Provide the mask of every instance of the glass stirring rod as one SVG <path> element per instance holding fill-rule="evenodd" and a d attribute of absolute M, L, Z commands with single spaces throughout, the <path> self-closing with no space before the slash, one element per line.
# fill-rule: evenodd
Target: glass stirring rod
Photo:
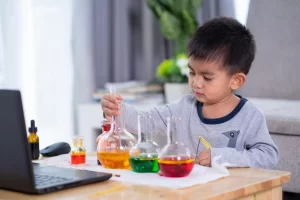
<path fill-rule="evenodd" d="M 114 86 L 111 86 L 110 89 L 110 94 L 115 96 L 116 94 L 116 90 Z M 113 114 L 112 119 L 113 117 L 113 121 L 115 121 L 116 118 Z"/>

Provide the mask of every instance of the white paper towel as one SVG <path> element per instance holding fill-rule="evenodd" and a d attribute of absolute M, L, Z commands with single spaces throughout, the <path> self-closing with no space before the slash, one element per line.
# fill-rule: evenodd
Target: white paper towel
<path fill-rule="evenodd" d="M 70 165 L 70 155 L 62 155 L 56 157 L 48 158 L 43 160 L 35 161 L 39 163 L 64 167 L 88 170 L 102 172 L 106 172 L 120 175 L 120 177 L 111 177 L 112 180 L 135 184 L 153 186 L 158 186 L 170 188 L 175 189 L 189 187 L 199 184 L 203 184 L 224 177 L 229 176 L 228 170 L 223 166 L 219 165 L 216 161 L 219 157 L 214 158 L 212 162 L 212 167 L 204 167 L 199 165 L 195 165 L 191 173 L 187 177 L 177 178 L 170 178 L 161 176 L 155 173 L 136 173 L 132 171 L 128 170 L 106 169 L 101 166 L 97 165 L 97 156 L 87 156 L 86 160 L 86 164 L 80 165 Z"/>

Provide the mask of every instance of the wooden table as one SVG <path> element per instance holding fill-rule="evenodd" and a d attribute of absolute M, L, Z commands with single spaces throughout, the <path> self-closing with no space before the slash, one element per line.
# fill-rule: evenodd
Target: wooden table
<path fill-rule="evenodd" d="M 166 199 L 175 200 L 175 199 L 182 200 L 227 200 L 231 199 L 248 200 L 282 200 L 282 185 L 290 181 L 292 175 L 288 172 L 257 169 L 249 168 L 240 168 L 238 169 L 230 169 L 230 176 L 228 177 L 204 184 L 188 188 L 175 190 L 161 187 L 150 187 L 123 183 L 110 180 L 105 182 L 92 184 L 88 185 L 60 191 L 43 195 L 30 195 L 14 192 L 4 190 L 0 190 L 0 199 L 15 199 L 30 200 L 34 199 L 41 200 L 69 200 L 95 199 L 140 200 Z"/>

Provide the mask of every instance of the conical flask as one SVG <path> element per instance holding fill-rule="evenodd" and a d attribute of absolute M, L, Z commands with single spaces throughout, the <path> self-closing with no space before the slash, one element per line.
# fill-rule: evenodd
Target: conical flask
<path fill-rule="evenodd" d="M 124 110 L 124 101 L 119 99 L 118 103 L 120 108 L 119 110 L 120 116 L 113 116 L 113 122 L 111 123 L 111 127 L 110 131 L 103 135 L 98 144 L 97 149 L 97 154 L 99 162 L 106 168 L 115 169 L 131 169 L 129 161 L 129 152 L 132 147 L 138 142 L 133 135 L 126 130 L 125 125 L 123 108 Z M 114 92 L 114 88 L 111 88 L 111 94 L 115 94 Z"/>
<path fill-rule="evenodd" d="M 159 171 L 158 162 L 158 155 L 160 148 L 153 140 L 152 138 L 153 132 L 153 127 L 152 116 L 148 114 L 139 114 L 138 117 L 138 143 L 131 149 L 130 154 L 130 164 L 133 171 L 136 172 L 145 173 L 150 172 L 154 172 L 154 173 Z M 142 130 L 141 124 L 143 124 L 143 128 Z"/>
<path fill-rule="evenodd" d="M 176 123 L 177 125 L 180 119 L 181 121 L 181 117 L 177 117 L 173 116 L 167 118 L 167 133 L 168 141 L 167 145 L 164 146 L 159 155 L 158 160 L 161 175 L 168 177 L 184 177 L 188 175 L 189 175 L 193 168 L 194 164 L 194 157 L 192 153 L 188 147 L 181 142 L 177 141 L 174 137 L 174 135 L 176 132 Z"/>

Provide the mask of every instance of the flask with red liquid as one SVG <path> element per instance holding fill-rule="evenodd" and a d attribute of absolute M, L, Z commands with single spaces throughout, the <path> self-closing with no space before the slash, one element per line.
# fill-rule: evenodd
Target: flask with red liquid
<path fill-rule="evenodd" d="M 83 146 L 83 137 L 81 136 L 74 136 L 73 139 L 73 148 L 71 150 L 71 164 L 85 164 L 86 160 L 86 151 L 84 147 Z"/>
<path fill-rule="evenodd" d="M 168 141 L 167 145 L 164 146 L 160 153 L 158 157 L 158 161 L 161 175 L 163 176 L 170 177 L 184 177 L 189 175 L 192 170 L 194 166 L 194 157 L 192 153 L 188 147 L 181 142 L 177 141 L 174 137 L 174 135 L 176 132 L 176 125 L 181 119 L 181 117 L 176 117 L 172 116 L 172 117 L 167 118 L 167 133 Z"/>

